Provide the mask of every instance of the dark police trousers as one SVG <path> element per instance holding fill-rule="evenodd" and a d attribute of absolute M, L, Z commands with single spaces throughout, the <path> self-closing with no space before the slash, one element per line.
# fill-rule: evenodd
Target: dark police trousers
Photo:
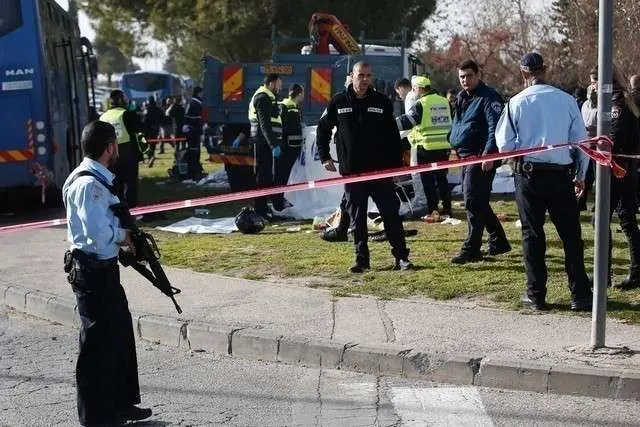
<path fill-rule="evenodd" d="M 69 277 L 77 302 L 77 307 L 81 322 L 79 342 L 79 353 L 76 367 L 77 405 L 80 423 L 84 425 L 116 422 L 117 411 L 123 411 L 140 402 L 136 350 L 131 316 L 124 290 L 120 284 L 119 267 L 115 259 L 109 265 L 97 267 L 77 262 Z"/>
<path fill-rule="evenodd" d="M 200 146 L 201 142 L 200 138 L 202 133 L 197 129 L 192 129 L 186 134 L 187 142 L 187 159 L 189 177 L 193 179 L 199 179 L 203 171 L 200 161 L 201 150 Z"/>
<path fill-rule="evenodd" d="M 354 239 L 357 265 L 369 266 L 368 232 L 367 223 L 368 200 L 370 196 L 375 203 L 383 220 L 385 232 L 392 249 L 393 256 L 397 259 L 407 259 L 409 252 L 406 246 L 405 237 L 402 221 L 399 215 L 400 203 L 395 193 L 395 187 L 392 179 L 383 179 L 360 183 L 345 184 L 345 196 L 347 203 L 347 209 L 351 218 L 351 223 L 354 228 Z"/>
<path fill-rule="evenodd" d="M 545 263 L 546 243 L 545 233 L 543 227 L 547 210 L 552 221 L 563 244 L 565 259 L 565 266 L 572 298 L 577 299 L 588 296 L 590 287 L 584 264 L 584 251 L 579 218 L 579 210 L 574 188 L 572 172 L 568 167 L 554 170 L 541 170 L 522 174 L 518 173 L 514 174 L 516 200 L 522 227 L 524 261 L 527 280 L 528 296 L 537 302 L 544 302 L 546 297 L 547 268 Z"/>
<path fill-rule="evenodd" d="M 627 173 L 621 180 L 611 175 L 611 202 L 610 217 L 616 211 L 620 221 L 620 226 L 626 236 L 629 248 L 630 256 L 630 272 L 640 273 L 640 233 L 636 219 L 637 205 L 635 197 L 637 184 L 637 164 L 635 160 L 620 165 L 626 169 Z M 609 272 L 611 267 L 611 255 L 612 241 L 610 232 L 609 237 Z"/>
<path fill-rule="evenodd" d="M 256 180 L 257 188 L 262 188 L 274 186 L 274 161 L 271 147 L 267 143 L 263 138 L 253 138 L 254 147 L 255 165 Z M 259 215 L 266 216 L 268 212 L 268 197 L 259 197 L 254 199 L 254 209 Z"/>
<path fill-rule="evenodd" d="M 452 197 L 447 178 L 447 168 L 440 170 L 420 173 L 420 176 L 427 202 L 427 213 L 429 214 L 438 209 L 439 198 L 442 201 L 443 211 L 451 211 L 451 201 Z M 448 160 L 449 158 L 450 150 L 426 150 L 421 146 L 417 146 L 417 161 L 419 165 Z"/>
<path fill-rule="evenodd" d="M 114 168 L 114 173 L 116 177 L 115 185 L 117 193 L 123 197 L 126 201 L 128 206 L 132 208 L 137 206 L 138 181 L 139 169 L 139 149 L 136 143 L 132 142 L 127 142 L 118 145 L 119 154 L 119 158 Z"/>
<path fill-rule="evenodd" d="M 287 185 L 292 168 L 301 151 L 301 147 L 291 147 L 286 144 L 282 146 L 281 156 L 277 159 L 275 159 L 275 166 L 274 185 Z M 272 196 L 274 207 L 279 210 L 278 208 L 281 207 L 284 202 L 284 193 L 280 193 Z"/>
<path fill-rule="evenodd" d="M 463 193 L 468 225 L 468 235 L 463 245 L 461 252 L 472 255 L 480 254 L 482 242 L 482 238 L 485 228 L 489 234 L 488 243 L 490 247 L 499 246 L 507 242 L 506 236 L 502 226 L 499 220 L 493 211 L 490 203 L 490 199 L 493 181 L 496 173 L 497 165 L 491 170 L 487 172 L 482 171 L 480 163 L 474 165 L 464 166 L 462 170 L 462 177 Z"/>

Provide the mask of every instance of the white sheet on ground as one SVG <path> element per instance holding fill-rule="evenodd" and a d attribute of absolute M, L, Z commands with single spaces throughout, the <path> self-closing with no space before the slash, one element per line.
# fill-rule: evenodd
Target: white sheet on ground
<path fill-rule="evenodd" d="M 222 189 L 226 189 L 230 188 L 227 173 L 224 168 L 214 172 L 210 173 L 205 177 L 200 180 L 197 184 L 198 187 L 217 188 Z"/>
<path fill-rule="evenodd" d="M 238 230 L 235 224 L 235 218 L 229 218 L 209 219 L 203 218 L 191 217 L 186 219 L 164 227 L 157 227 L 158 230 L 183 234 L 191 233 L 202 234 L 228 234 Z"/>

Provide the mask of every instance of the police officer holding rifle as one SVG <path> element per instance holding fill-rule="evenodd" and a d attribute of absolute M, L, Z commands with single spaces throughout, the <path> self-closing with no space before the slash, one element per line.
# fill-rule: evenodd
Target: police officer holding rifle
<path fill-rule="evenodd" d="M 134 406 L 140 403 L 136 350 L 131 316 L 124 290 L 120 283 L 118 256 L 121 249 L 135 251 L 130 230 L 124 229 L 110 206 L 120 202 L 113 188 L 114 174 L 109 170 L 118 160 L 118 144 L 116 130 L 111 124 L 100 121 L 93 121 L 84 128 L 81 139 L 82 149 L 86 156 L 81 163 L 70 175 L 63 188 L 63 196 L 68 224 L 67 237 L 71 245 L 65 257 L 65 270 L 76 297 L 79 316 L 81 321 L 79 353 L 76 368 L 77 402 L 80 424 L 85 426 L 96 425 L 111 425 L 145 419 L 151 416 L 151 409 L 145 409 Z"/>

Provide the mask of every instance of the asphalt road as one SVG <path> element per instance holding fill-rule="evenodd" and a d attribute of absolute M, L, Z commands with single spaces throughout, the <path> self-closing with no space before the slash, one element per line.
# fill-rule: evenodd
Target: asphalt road
<path fill-rule="evenodd" d="M 164 347 L 139 341 L 138 349 L 143 405 L 154 409 L 152 420 L 138 425 L 153 426 L 374 426 L 511 426 L 640 425 L 640 402 L 610 400 L 462 387 L 345 372 L 239 360 L 223 356 Z M 0 426 L 76 426 L 74 368 L 77 346 L 77 330 L 45 322 L 0 307 Z"/>

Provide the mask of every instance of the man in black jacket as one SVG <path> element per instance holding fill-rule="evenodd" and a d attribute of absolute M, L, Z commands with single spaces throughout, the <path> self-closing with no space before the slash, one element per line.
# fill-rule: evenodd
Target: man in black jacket
<path fill-rule="evenodd" d="M 189 177 L 195 180 L 199 180 L 203 174 L 203 169 L 200 160 L 200 143 L 203 125 L 202 114 L 202 87 L 196 86 L 193 90 L 192 97 L 189 102 L 185 111 L 183 129 L 187 138 L 187 152 L 186 154 L 188 166 L 188 173 Z"/>
<path fill-rule="evenodd" d="M 277 160 L 282 155 L 282 121 L 276 96 L 282 88 L 282 81 L 278 74 L 268 74 L 264 80 L 264 84 L 257 89 L 250 101 L 248 115 L 251 127 L 250 133 L 251 141 L 254 145 L 255 168 L 257 188 L 269 187 L 274 185 L 274 159 Z M 254 200 L 255 211 L 266 219 L 270 219 L 267 203 L 267 197 L 259 197 Z"/>
<path fill-rule="evenodd" d="M 631 96 L 636 104 L 640 109 L 640 75 L 634 75 L 630 78 L 630 82 Z"/>
<path fill-rule="evenodd" d="M 635 159 L 619 158 L 615 160 L 628 172 L 622 179 L 611 175 L 611 195 L 610 216 L 615 211 L 619 217 L 620 225 L 627 239 L 630 253 L 630 267 L 628 277 L 615 287 L 622 289 L 640 288 L 640 233 L 637 222 L 636 215 L 637 210 L 635 197 L 637 184 L 637 163 Z M 611 135 L 613 142 L 612 150 L 614 154 L 635 155 L 640 154 L 640 131 L 638 123 L 638 116 L 639 110 L 632 98 L 628 96 L 623 86 L 623 81 L 617 72 L 614 72 L 611 117 Z M 610 238 L 609 269 L 611 265 L 611 236 Z"/>
<path fill-rule="evenodd" d="M 317 147 L 323 166 L 329 171 L 336 171 L 335 165 L 330 155 L 329 145 L 333 128 L 337 127 L 337 150 L 340 174 L 344 176 L 403 166 L 404 149 L 393 115 L 393 108 L 389 99 L 372 88 L 373 76 L 370 64 L 359 62 L 354 65 L 352 73 L 352 83 L 346 90 L 333 97 L 319 122 L 317 130 Z M 399 201 L 396 196 L 393 182 L 390 178 L 344 185 L 348 209 L 354 228 L 354 237 L 356 260 L 350 271 L 354 273 L 361 273 L 370 268 L 367 226 L 367 214 L 368 200 L 371 196 L 378 207 L 383 220 L 385 231 L 392 248 L 396 270 L 408 270 L 412 265 L 408 258 L 409 251 L 406 245 L 403 226 L 399 213 Z"/>
<path fill-rule="evenodd" d="M 300 111 L 300 106 L 304 98 L 304 88 L 298 84 L 293 84 L 289 89 L 289 97 L 279 102 L 283 133 L 281 157 L 274 161 L 275 167 L 274 184 L 281 186 L 287 185 L 292 169 L 301 151 L 304 142 L 303 135 L 303 130 L 302 115 Z M 282 194 L 272 196 L 273 208 L 278 211 L 293 206 Z"/>

